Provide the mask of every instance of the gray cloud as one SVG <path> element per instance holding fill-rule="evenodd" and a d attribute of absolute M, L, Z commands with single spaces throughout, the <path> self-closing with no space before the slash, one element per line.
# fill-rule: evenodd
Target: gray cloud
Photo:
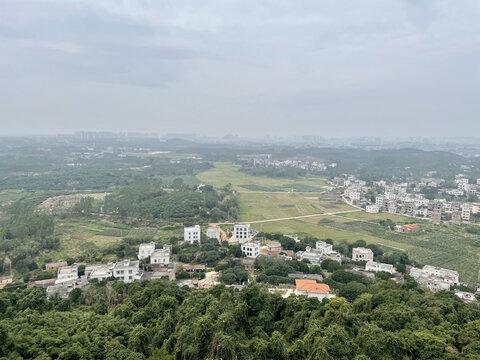
<path fill-rule="evenodd" d="M 150 0 L 138 1 L 84 0 L 79 2 L 56 0 L 2 0 L 0 4 L 0 125 L 3 133 L 37 132 L 48 133 L 77 130 L 132 130 L 166 132 L 194 132 L 221 135 L 225 133 L 283 135 L 304 133 L 331 136 L 407 134 L 414 131 L 416 135 L 469 135 L 480 130 L 478 93 L 480 89 L 480 3 L 475 0 L 458 1 L 366 0 L 361 2 L 340 0 L 318 1 L 297 0 L 187 1 Z"/>

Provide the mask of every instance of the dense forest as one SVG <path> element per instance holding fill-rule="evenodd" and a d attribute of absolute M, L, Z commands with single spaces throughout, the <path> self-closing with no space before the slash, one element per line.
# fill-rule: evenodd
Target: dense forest
<path fill-rule="evenodd" d="M 430 293 L 419 288 L 411 280 L 399 286 L 391 281 L 382 281 L 350 303 L 343 297 L 321 302 L 316 299 L 292 296 L 286 299 L 277 294 L 269 293 L 262 285 L 251 285 L 240 291 L 220 285 L 208 290 L 193 290 L 160 280 L 126 285 L 119 282 L 96 284 L 84 290 L 74 290 L 68 299 L 46 300 L 45 291 L 39 288 L 0 293 L 0 354 L 6 359 L 146 359 L 336 359 L 372 359 L 478 359 L 480 351 L 480 310 L 478 306 L 464 304 L 450 292 Z"/>
<path fill-rule="evenodd" d="M 211 165 L 205 162 L 190 160 L 177 161 L 172 163 L 170 159 L 160 158 L 145 158 L 130 156 L 118 156 L 118 154 L 103 154 L 97 158 L 87 159 L 78 157 L 74 158 L 67 157 L 59 159 L 47 156 L 39 158 L 29 154 L 23 157 L 3 156 L 0 160 L 0 189 L 22 189 L 27 191 L 50 190 L 88 190 L 105 191 L 112 186 L 126 185 L 134 181 L 180 177 L 193 176 L 199 172 L 209 169 Z"/>
<path fill-rule="evenodd" d="M 216 222 L 220 220 L 235 219 L 237 214 L 237 200 L 229 188 L 221 189 L 215 189 L 211 186 L 206 185 L 199 189 L 186 187 L 180 177 L 173 181 L 171 189 L 166 189 L 161 181 L 145 181 L 135 182 L 129 185 L 117 188 L 111 194 L 106 197 L 104 211 L 108 213 L 132 217 L 162 219 L 189 219 L 198 218 L 203 220 Z"/>

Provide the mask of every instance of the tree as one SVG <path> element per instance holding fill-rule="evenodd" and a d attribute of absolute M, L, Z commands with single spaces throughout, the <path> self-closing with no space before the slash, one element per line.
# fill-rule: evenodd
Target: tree
<path fill-rule="evenodd" d="M 146 360 L 174 360 L 174 356 L 169 354 L 165 348 L 160 348 L 162 349 L 156 349 L 152 352 L 154 353 Z"/>

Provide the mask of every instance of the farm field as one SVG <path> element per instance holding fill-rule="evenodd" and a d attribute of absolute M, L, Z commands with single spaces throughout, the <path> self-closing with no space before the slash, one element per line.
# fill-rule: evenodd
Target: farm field
<path fill-rule="evenodd" d="M 159 228 L 145 227 L 134 227 L 95 218 L 74 218 L 76 219 L 57 220 L 55 231 L 60 240 L 60 248 L 53 253 L 47 253 L 43 255 L 53 260 L 65 259 L 69 257 L 75 257 L 87 253 L 101 256 L 104 250 L 112 245 L 116 245 L 122 242 L 125 237 L 142 239 L 143 238 L 166 238 L 170 236 L 182 236 L 183 232 L 180 224 L 176 230 Z"/>
<path fill-rule="evenodd" d="M 444 226 L 434 226 L 423 220 L 418 220 L 403 216 L 384 213 L 370 214 L 361 211 L 341 213 L 343 211 L 350 211 L 354 208 L 338 200 L 338 194 L 327 190 L 327 180 L 320 177 L 311 177 L 304 179 L 282 179 L 252 176 L 238 171 L 239 167 L 230 163 L 216 163 L 214 168 L 197 175 L 199 181 L 216 186 L 223 186 L 229 183 L 238 191 L 240 207 L 239 222 L 249 222 L 328 213 L 340 213 L 333 216 L 323 215 L 297 219 L 291 219 L 253 223 L 251 227 L 258 231 L 277 232 L 302 236 L 314 236 L 320 238 L 330 238 L 337 241 L 353 242 L 360 239 L 369 243 L 382 245 L 388 250 L 406 251 L 412 259 L 422 264 L 429 264 L 457 270 L 462 281 L 477 281 L 480 270 L 480 236 L 466 233 L 464 227 Z M 380 220 L 390 219 L 399 224 L 415 221 L 421 226 L 422 232 L 406 234 L 389 231 L 378 224 Z M 300 184 L 319 189 L 315 191 L 290 193 L 291 184 Z"/>

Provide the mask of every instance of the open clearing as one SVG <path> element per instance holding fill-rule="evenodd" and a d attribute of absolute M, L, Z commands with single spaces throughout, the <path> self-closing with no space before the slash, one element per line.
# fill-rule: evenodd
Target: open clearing
<path fill-rule="evenodd" d="M 299 179 L 270 178 L 252 176 L 239 171 L 239 166 L 229 163 L 216 163 L 213 168 L 196 176 L 201 182 L 221 187 L 229 183 L 238 191 L 240 207 L 239 222 L 251 222 L 254 230 L 289 234 L 308 235 L 320 238 L 330 238 L 336 241 L 353 242 L 360 239 L 373 244 L 379 244 L 389 249 L 406 251 L 411 258 L 421 263 L 450 268 L 458 271 L 462 281 L 477 281 L 480 268 L 480 236 L 466 233 L 464 227 L 444 226 L 432 226 L 428 222 L 386 213 L 369 214 L 362 211 L 339 213 L 338 212 L 354 210 L 354 208 L 342 202 L 337 194 L 328 190 L 328 184 L 326 179 L 316 176 Z M 390 219 L 397 223 L 416 222 L 420 224 L 422 231 L 417 233 L 405 234 L 388 231 L 378 224 L 379 220 Z M 323 215 L 258 223 L 253 223 L 255 221 L 295 217 L 325 213 L 338 213 L 334 215 Z M 296 189 L 295 183 L 300 191 L 289 192 L 292 188 Z"/>

